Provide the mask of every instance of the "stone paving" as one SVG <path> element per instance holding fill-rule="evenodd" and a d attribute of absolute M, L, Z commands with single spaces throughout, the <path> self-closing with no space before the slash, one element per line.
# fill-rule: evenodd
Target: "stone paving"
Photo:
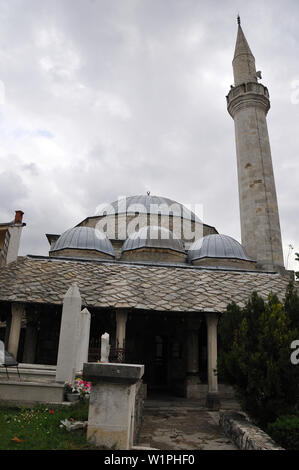
<path fill-rule="evenodd" d="M 210 411 L 204 408 L 198 409 L 190 407 L 179 407 L 173 406 L 169 408 L 159 408 L 149 407 L 144 410 L 142 427 L 140 432 L 138 445 L 163 450 L 238 450 L 236 446 L 227 438 L 219 425 L 219 412 L 215 411 Z"/>

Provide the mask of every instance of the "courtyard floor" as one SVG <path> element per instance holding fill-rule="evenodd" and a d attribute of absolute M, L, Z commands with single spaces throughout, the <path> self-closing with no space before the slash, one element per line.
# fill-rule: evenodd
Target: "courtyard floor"
<path fill-rule="evenodd" d="M 210 411 L 195 404 L 192 407 L 190 400 L 188 405 L 181 401 L 177 402 L 151 402 L 147 401 L 143 415 L 143 420 L 139 438 L 138 446 L 143 446 L 163 450 L 239 450 L 225 435 L 219 425 L 219 412 L 215 411 Z"/>

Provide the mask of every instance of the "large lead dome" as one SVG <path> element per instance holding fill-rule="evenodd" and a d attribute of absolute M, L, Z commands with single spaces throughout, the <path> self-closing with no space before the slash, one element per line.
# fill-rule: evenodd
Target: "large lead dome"
<path fill-rule="evenodd" d="M 137 195 L 118 199 L 102 209 L 97 215 L 106 215 L 126 213 L 135 213 L 154 214 L 167 215 L 179 217 L 193 221 L 201 222 L 199 218 L 191 211 L 184 206 L 184 205 L 165 197 L 148 195 Z"/>
<path fill-rule="evenodd" d="M 89 216 L 78 224 L 78 226 L 86 226 L 98 228 L 105 233 L 112 244 L 117 258 L 119 257 L 123 242 L 133 233 L 146 226 L 159 226 L 167 228 L 174 234 L 175 238 L 180 239 L 186 250 L 197 239 L 205 235 L 212 233 L 218 233 L 214 227 L 203 223 L 199 217 L 194 213 L 197 211 L 196 205 L 193 212 L 188 208 L 182 204 L 168 198 L 149 195 L 141 195 L 122 197 L 113 202 L 99 206 L 94 216 Z M 201 210 L 201 206 L 197 209 Z"/>

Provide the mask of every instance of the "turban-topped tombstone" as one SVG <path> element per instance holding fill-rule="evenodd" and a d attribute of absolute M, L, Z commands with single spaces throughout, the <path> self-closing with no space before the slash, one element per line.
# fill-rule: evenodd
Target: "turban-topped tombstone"
<path fill-rule="evenodd" d="M 101 363 L 105 363 L 109 362 L 110 347 L 109 340 L 109 335 L 108 333 L 104 333 L 101 337 L 101 357 L 100 361 Z"/>

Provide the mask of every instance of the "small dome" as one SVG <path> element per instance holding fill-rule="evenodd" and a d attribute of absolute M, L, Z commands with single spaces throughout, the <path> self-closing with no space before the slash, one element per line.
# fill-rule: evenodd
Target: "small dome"
<path fill-rule="evenodd" d="M 145 226 L 138 231 L 131 234 L 124 243 L 122 248 L 122 252 L 135 250 L 143 248 L 148 248 L 170 250 L 178 252 L 185 253 L 185 251 L 182 242 L 178 239 L 174 238 L 173 233 L 166 228 L 158 226 Z"/>
<path fill-rule="evenodd" d="M 249 258 L 245 250 L 241 244 L 230 236 L 218 234 L 212 234 L 204 237 L 195 241 L 190 247 L 188 254 L 188 260 L 191 262 L 204 258 L 231 259 L 235 259 L 247 261 L 252 262 L 253 260 Z"/>
<path fill-rule="evenodd" d="M 110 241 L 104 233 L 96 229 L 90 227 L 79 226 L 70 229 L 66 231 L 58 238 L 50 252 L 51 253 L 61 252 L 63 250 L 85 250 L 102 253 L 109 256 L 113 257 L 115 256 L 114 251 L 112 245 Z"/>

